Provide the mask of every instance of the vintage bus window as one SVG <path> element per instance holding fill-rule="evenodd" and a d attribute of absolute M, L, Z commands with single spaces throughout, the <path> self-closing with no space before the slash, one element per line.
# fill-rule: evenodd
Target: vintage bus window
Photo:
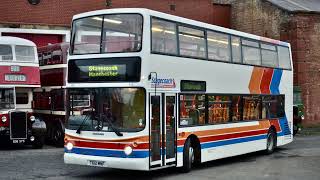
<path fill-rule="evenodd" d="M 102 28 L 103 16 L 93 16 L 95 17 L 90 17 L 79 19 L 74 21 L 73 26 L 73 41 L 71 47 L 73 54 L 81 54 L 96 53 L 100 53 L 101 33 Z"/>
<path fill-rule="evenodd" d="M 6 61 L 12 61 L 13 59 L 12 49 L 10 45 L 0 45 L 0 62 L 1 60 Z"/>
<path fill-rule="evenodd" d="M 239 37 L 231 36 L 232 57 L 232 61 L 236 63 L 241 63 L 241 48 L 240 39 Z"/>
<path fill-rule="evenodd" d="M 262 61 L 262 65 L 273 67 L 278 67 L 278 63 L 277 56 L 276 46 L 261 43 L 261 49 Z"/>
<path fill-rule="evenodd" d="M 183 126 L 201 125 L 205 124 L 205 95 L 180 95 L 180 125 Z"/>
<path fill-rule="evenodd" d="M 102 53 L 119 52 L 133 52 L 141 50 L 142 30 L 142 16 L 137 14 L 118 14 L 116 15 L 105 15 L 104 17 L 103 32 Z"/>
<path fill-rule="evenodd" d="M 16 93 L 16 104 L 28 104 L 29 102 L 29 100 L 28 93 Z"/>
<path fill-rule="evenodd" d="M 243 62 L 243 63 L 247 64 L 256 65 L 261 65 L 261 58 L 259 46 L 259 43 L 254 41 L 246 40 L 242 40 Z"/>
<path fill-rule="evenodd" d="M 208 58 L 213 60 L 226 61 L 230 61 L 230 54 L 229 37 L 228 35 L 211 31 L 207 31 L 207 38 L 208 54 Z"/>
<path fill-rule="evenodd" d="M 230 96 L 220 96 L 208 95 L 208 123 L 210 124 L 225 123 L 229 121 L 230 107 L 231 102 L 230 100 Z"/>
<path fill-rule="evenodd" d="M 16 60 L 18 61 L 35 62 L 35 47 L 28 46 L 24 46 L 16 45 L 15 48 L 16 56 Z"/>
<path fill-rule="evenodd" d="M 39 65 L 42 66 L 44 65 L 43 58 L 43 54 L 42 53 L 38 53 L 38 57 Z"/>
<path fill-rule="evenodd" d="M 151 29 L 152 33 L 152 52 L 164 53 L 169 54 L 177 55 L 177 42 L 176 29 L 176 25 L 177 24 L 166 21 L 153 18 L 152 21 L 152 25 Z"/>
<path fill-rule="evenodd" d="M 232 111 L 232 121 L 234 121 L 234 122 L 242 120 L 241 113 L 242 115 L 242 98 L 243 97 L 239 96 L 234 95 L 233 97 L 232 95 L 232 103 L 231 107 Z"/>
<path fill-rule="evenodd" d="M 62 50 L 56 50 L 52 52 L 52 57 L 50 61 L 48 61 L 48 64 L 60 64 L 64 63 L 62 61 Z"/>
<path fill-rule="evenodd" d="M 69 89 L 70 101 L 68 111 L 68 125 L 70 129 L 78 129 L 83 122 L 84 119 L 88 119 L 83 124 L 83 129 L 94 131 L 100 130 L 105 131 L 114 131 L 115 129 L 121 131 L 139 131 L 145 128 L 145 91 L 141 88 L 90 88 L 86 89 Z M 101 129 L 97 129 L 98 124 L 103 127 Z"/>
<path fill-rule="evenodd" d="M 51 96 L 51 104 L 52 104 L 51 106 L 53 110 L 64 110 L 65 106 L 64 94 L 65 90 L 63 89 L 55 89 L 50 92 Z M 84 96 L 84 101 L 85 101 L 88 96 Z M 89 104 L 87 99 L 87 101 L 83 104 Z"/>
<path fill-rule="evenodd" d="M 179 31 L 179 45 L 180 55 L 193 57 L 204 58 L 206 57 L 206 46 L 204 36 L 204 31 L 187 27 L 181 26 L 178 27 Z"/>
<path fill-rule="evenodd" d="M 282 68 L 287 69 L 291 69 L 291 65 L 290 54 L 289 48 L 287 47 L 278 46 L 278 51 L 279 67 Z"/>
<path fill-rule="evenodd" d="M 14 109 L 15 108 L 14 99 L 14 91 L 13 89 L 1 88 L 0 89 L 0 110 Z"/>
<path fill-rule="evenodd" d="M 260 117 L 261 100 L 260 96 L 253 95 L 251 96 L 243 96 L 243 120 L 256 120 L 261 119 Z"/>

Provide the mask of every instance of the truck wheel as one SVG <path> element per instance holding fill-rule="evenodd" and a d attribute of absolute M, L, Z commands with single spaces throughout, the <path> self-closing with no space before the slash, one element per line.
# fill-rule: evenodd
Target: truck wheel
<path fill-rule="evenodd" d="M 269 131 L 267 135 L 267 139 L 266 150 L 265 149 L 266 154 L 272 154 L 277 146 L 277 136 L 275 131 L 272 127 L 270 130 L 269 128 Z"/>
<path fill-rule="evenodd" d="M 34 149 L 41 149 L 43 147 L 45 139 L 43 136 L 35 136 L 35 140 L 33 141 L 32 146 Z"/>
<path fill-rule="evenodd" d="M 183 164 L 182 171 L 185 173 L 190 172 L 190 171 L 192 168 L 192 166 L 194 162 L 195 157 L 194 148 L 192 147 L 190 138 L 188 138 L 186 142 L 185 142 L 183 154 Z"/>

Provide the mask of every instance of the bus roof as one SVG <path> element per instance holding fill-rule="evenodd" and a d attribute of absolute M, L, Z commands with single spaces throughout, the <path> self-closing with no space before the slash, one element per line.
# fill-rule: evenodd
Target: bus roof
<path fill-rule="evenodd" d="M 29 40 L 21 38 L 8 36 L 0 36 L 0 44 L 5 45 L 3 44 L 8 45 L 16 45 L 31 46 L 36 47 L 36 44 Z"/>
<path fill-rule="evenodd" d="M 79 14 L 73 16 L 73 20 L 90 16 L 119 13 L 140 13 L 146 15 L 153 16 L 173 21 L 180 22 L 184 24 L 189 24 L 192 26 L 196 26 L 226 33 L 237 36 L 245 37 L 270 43 L 290 47 L 289 43 L 273 39 L 255 35 L 223 27 L 206 23 L 181 17 L 164 13 L 148 9 L 142 8 L 116 8 L 114 9 L 108 9 L 92 11 Z"/>

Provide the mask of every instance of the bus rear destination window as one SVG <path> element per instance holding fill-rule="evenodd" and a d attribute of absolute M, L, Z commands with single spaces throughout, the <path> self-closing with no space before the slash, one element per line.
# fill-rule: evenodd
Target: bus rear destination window
<path fill-rule="evenodd" d="M 73 60 L 69 61 L 68 81 L 71 82 L 130 82 L 138 82 L 140 79 L 140 65 L 141 63 L 140 58 L 106 58 L 102 59 L 97 59 Z"/>

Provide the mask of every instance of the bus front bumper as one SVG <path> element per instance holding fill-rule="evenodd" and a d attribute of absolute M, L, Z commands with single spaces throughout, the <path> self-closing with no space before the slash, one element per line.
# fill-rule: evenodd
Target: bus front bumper
<path fill-rule="evenodd" d="M 64 153 L 64 163 L 69 164 L 73 164 L 90 166 L 94 166 L 112 168 L 122 169 L 135 170 L 140 170 L 145 171 L 149 170 L 149 158 L 124 158 L 108 157 L 94 156 L 86 155 L 82 155 L 71 153 Z"/>

